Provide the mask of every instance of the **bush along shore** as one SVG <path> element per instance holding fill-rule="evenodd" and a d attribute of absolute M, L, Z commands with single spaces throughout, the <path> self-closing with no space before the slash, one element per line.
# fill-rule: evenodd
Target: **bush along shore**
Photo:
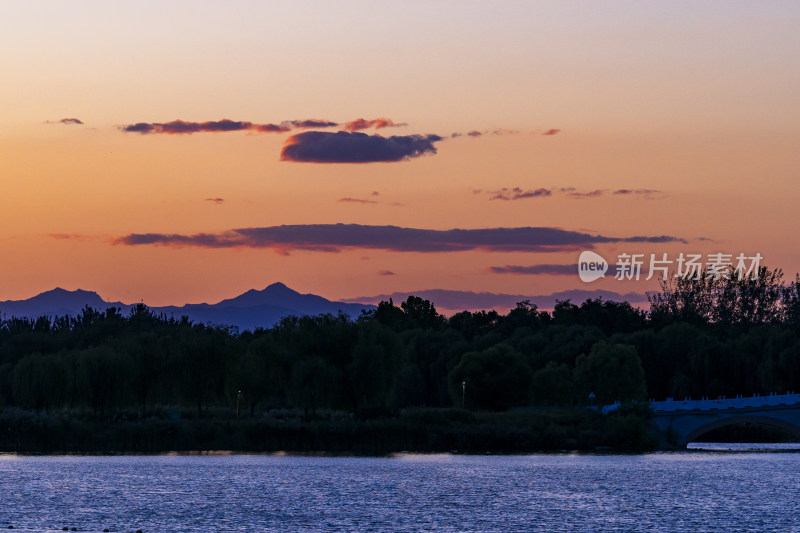
<path fill-rule="evenodd" d="M 224 418 L 176 419 L 175 413 L 139 417 L 120 414 L 113 419 L 102 420 L 65 413 L 40 413 L 7 408 L 0 413 L 0 451 L 22 453 L 127 453 L 198 452 L 220 450 L 239 452 L 318 452 L 375 455 L 403 452 L 516 453 L 546 451 L 612 449 L 622 451 L 644 451 L 656 445 L 645 413 L 628 410 L 604 416 L 594 410 L 585 408 L 511 411 L 501 413 L 468 411 L 459 409 L 427 409 L 407 410 L 401 413 L 372 413 L 369 418 L 358 418 L 342 412 L 321 412 L 309 419 L 301 411 L 277 410 L 255 418 Z"/>

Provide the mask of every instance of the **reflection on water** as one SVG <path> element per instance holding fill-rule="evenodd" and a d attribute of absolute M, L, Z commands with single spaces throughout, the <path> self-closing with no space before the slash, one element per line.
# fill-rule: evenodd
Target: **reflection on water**
<path fill-rule="evenodd" d="M 7 455 L 0 462 L 0 530 L 12 525 L 22 531 L 59 531 L 66 526 L 84 531 L 206 532 L 283 531 L 441 531 L 509 532 L 514 531 L 800 531 L 800 514 L 795 510 L 800 492 L 800 453 L 710 453 L 682 452 L 639 455 L 578 455 L 478 456 L 402 454 L 388 458 L 316 457 L 255 455 L 82 457 L 78 456 L 34 457 Z"/>

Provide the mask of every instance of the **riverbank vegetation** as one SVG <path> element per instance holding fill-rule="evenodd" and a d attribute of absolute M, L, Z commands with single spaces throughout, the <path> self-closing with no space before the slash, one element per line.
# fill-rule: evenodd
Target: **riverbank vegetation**
<path fill-rule="evenodd" d="M 613 417 L 603 417 L 590 407 L 616 402 L 641 402 L 650 398 L 717 397 L 800 389 L 800 282 L 783 283 L 781 273 L 762 268 L 754 280 L 717 279 L 677 280 L 650 297 L 650 310 L 598 299 L 578 304 L 562 300 L 548 313 L 525 301 L 504 315 L 493 311 L 463 312 L 444 318 L 430 302 L 412 296 L 398 306 L 383 301 L 375 311 L 352 319 L 344 315 L 288 317 L 272 328 L 246 332 L 157 316 L 141 305 L 124 317 L 115 308 L 101 313 L 87 308 L 79 317 L 4 318 L 0 328 L 0 449 L 34 451 L 213 449 L 367 451 L 524 450 L 597 447 L 640 448 L 654 444 L 646 435 L 647 408 L 624 409 Z"/>

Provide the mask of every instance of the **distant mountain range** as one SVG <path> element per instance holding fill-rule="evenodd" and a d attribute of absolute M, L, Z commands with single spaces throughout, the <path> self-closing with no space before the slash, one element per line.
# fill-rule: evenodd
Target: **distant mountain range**
<path fill-rule="evenodd" d="M 353 318 L 359 317 L 362 311 L 375 309 L 377 303 L 391 299 L 398 305 L 412 295 L 432 301 L 439 311 L 447 315 L 464 310 L 495 309 L 503 313 L 515 307 L 517 302 L 528 300 L 538 305 L 540 309 L 552 309 L 557 300 L 571 300 L 578 304 L 592 297 L 615 301 L 626 301 L 634 305 L 647 302 L 645 295 L 640 293 L 619 293 L 601 290 L 572 290 L 537 296 L 435 289 L 393 293 L 331 301 L 315 294 L 302 294 L 281 283 L 274 283 L 262 290 L 250 290 L 238 296 L 212 304 L 203 303 L 149 308 L 157 315 L 163 314 L 177 318 L 187 316 L 192 322 L 235 326 L 242 330 L 252 330 L 258 327 L 271 327 L 284 317 L 343 312 Z M 0 301 L 0 316 L 35 318 L 49 316 L 79 315 L 86 306 L 101 311 L 114 306 L 127 316 L 134 305 L 103 300 L 96 292 L 81 290 L 72 291 L 57 288 L 24 300 Z"/>
<path fill-rule="evenodd" d="M 646 294 L 632 292 L 624 293 L 602 290 L 587 290 L 577 289 L 558 292 L 547 295 L 532 295 L 463 291 L 456 290 L 432 289 L 422 290 L 343 299 L 347 303 L 356 302 L 370 304 L 375 304 L 392 299 L 396 306 L 407 299 L 410 294 L 433 302 L 439 312 L 450 314 L 464 310 L 485 310 L 494 309 L 504 313 L 515 307 L 517 302 L 529 300 L 543 310 L 553 309 L 557 301 L 571 300 L 575 304 L 582 304 L 585 300 L 601 298 L 608 301 L 627 302 L 634 306 L 647 303 Z"/>
<path fill-rule="evenodd" d="M 186 316 L 194 322 L 237 326 L 241 330 L 272 326 L 284 317 L 344 312 L 352 318 L 358 317 L 362 311 L 374 309 L 374 305 L 355 303 L 334 302 L 313 294 L 302 294 L 281 283 L 274 283 L 262 290 L 250 290 L 234 298 L 224 300 L 214 304 L 188 304 L 180 306 L 150 307 L 155 314 L 163 314 L 177 318 Z M 79 315 L 86 306 L 102 311 L 111 307 L 120 308 L 122 313 L 127 315 L 133 305 L 120 302 L 106 302 L 96 292 L 81 290 L 72 291 L 56 288 L 26 300 L 0 301 L 0 316 L 36 318 L 43 316 Z"/>

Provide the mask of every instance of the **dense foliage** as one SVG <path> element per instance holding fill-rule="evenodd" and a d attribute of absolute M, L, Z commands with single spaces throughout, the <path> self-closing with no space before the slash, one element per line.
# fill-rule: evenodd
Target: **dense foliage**
<path fill-rule="evenodd" d="M 243 417 L 249 418 L 269 409 L 297 409 L 309 419 L 321 409 L 349 413 L 366 420 L 411 407 L 456 407 L 471 410 L 503 410 L 517 406 L 581 405 L 670 397 L 728 396 L 800 389 L 800 282 L 783 283 L 780 272 L 761 269 L 756 280 L 700 280 L 666 284 L 652 298 L 649 313 L 612 301 L 559 302 L 551 313 L 525 301 L 505 315 L 494 312 L 462 312 L 447 318 L 439 314 L 430 302 L 412 296 L 398 307 L 390 301 L 356 319 L 329 315 L 286 318 L 270 329 L 244 332 L 155 316 L 144 306 L 137 306 L 128 317 L 113 309 L 102 313 L 86 308 L 80 316 L 33 320 L 10 318 L 0 321 L 0 405 L 45 412 L 64 411 L 90 414 L 98 419 L 157 410 L 189 412 L 200 418 L 216 410 L 232 411 L 238 403 Z"/>

